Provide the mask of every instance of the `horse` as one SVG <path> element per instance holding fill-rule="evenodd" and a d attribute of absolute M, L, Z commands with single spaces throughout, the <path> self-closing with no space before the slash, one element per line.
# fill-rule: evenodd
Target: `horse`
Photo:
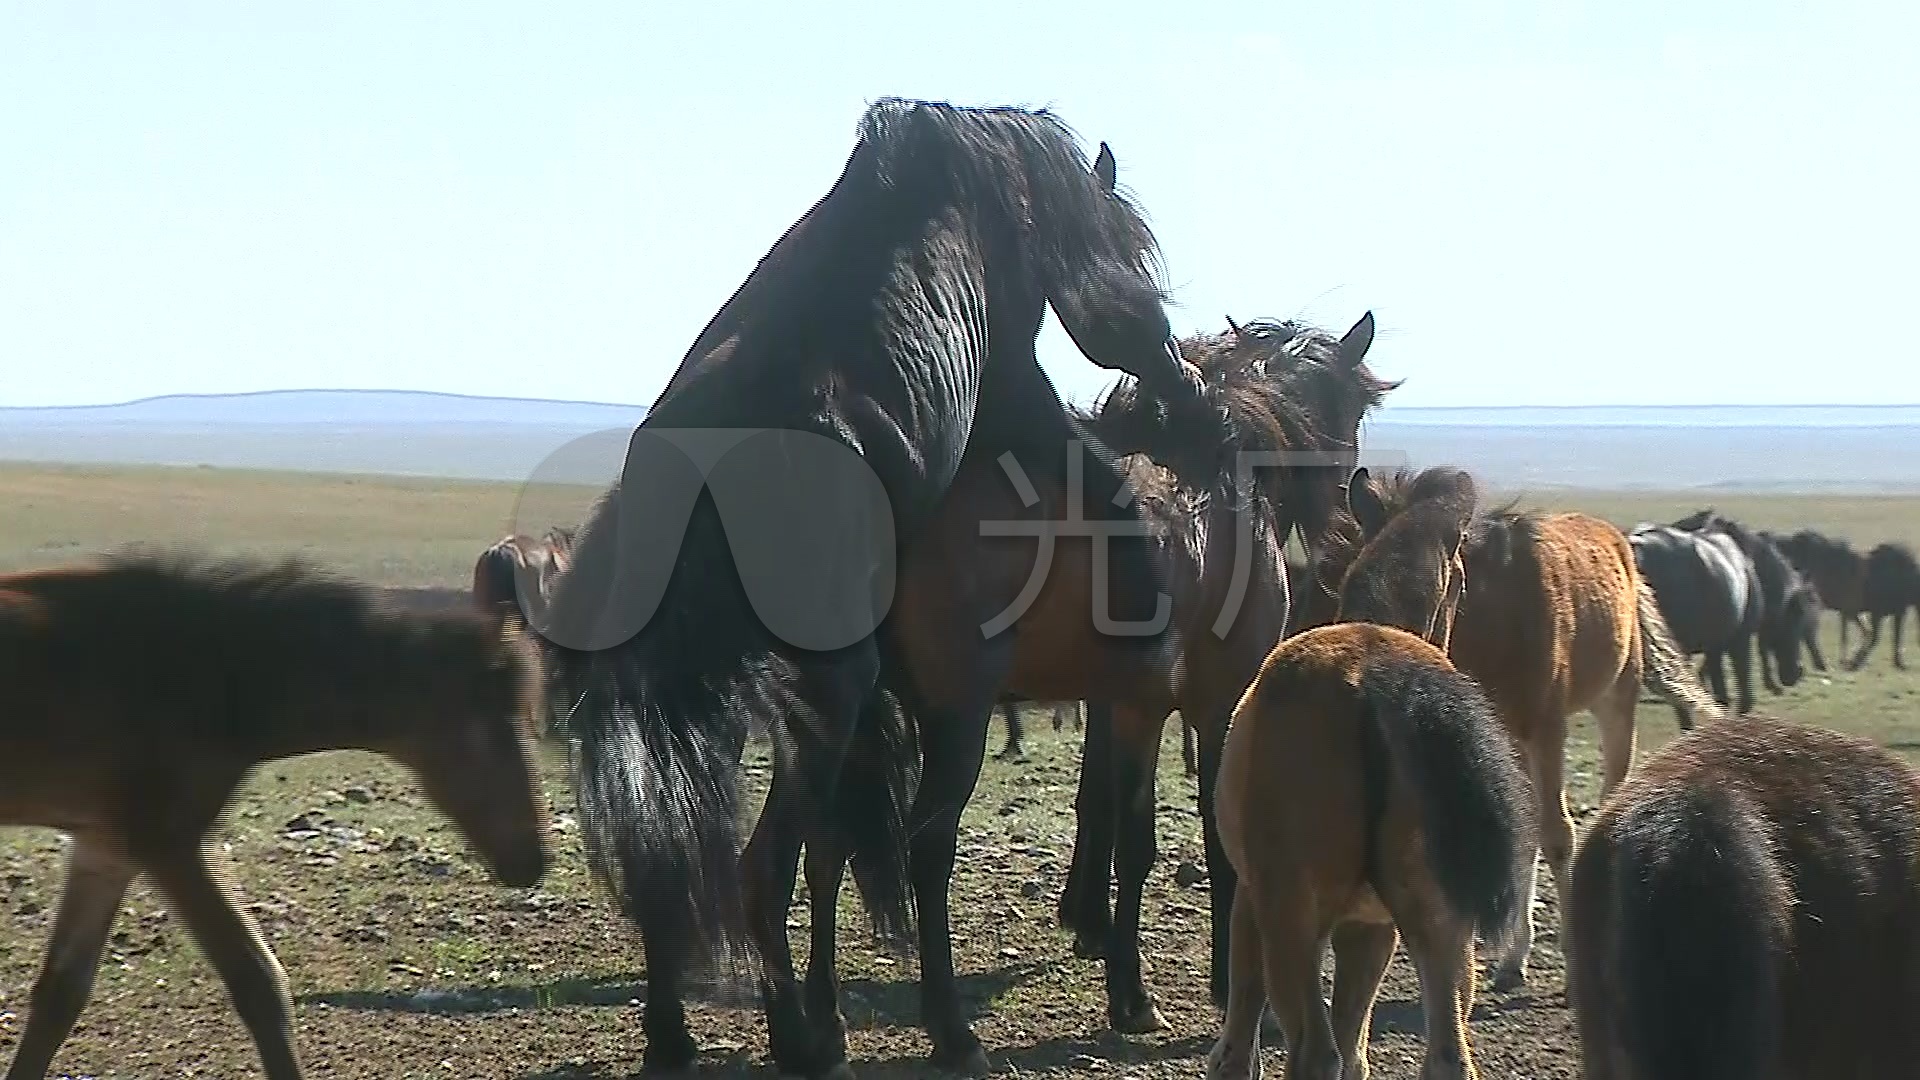
<path fill-rule="evenodd" d="M 1847 671 L 1858 671 L 1878 644 L 1883 620 L 1890 616 L 1893 621 L 1893 663 L 1896 669 L 1905 669 L 1901 646 L 1906 611 L 1910 606 L 1920 613 L 1920 568 L 1910 547 L 1900 542 L 1883 542 L 1868 553 L 1862 589 L 1863 611 L 1870 616 L 1867 639 L 1856 654 L 1847 661 Z"/>
<path fill-rule="evenodd" d="M 1689 655 L 1705 654 L 1704 675 L 1712 686 L 1714 700 L 1723 707 L 1734 707 L 1726 687 L 1724 660 L 1730 657 L 1736 682 L 1737 713 L 1744 716 L 1753 709 L 1752 668 L 1754 640 L 1760 631 L 1763 615 L 1757 570 L 1732 537 L 1720 532 L 1697 533 L 1663 525 L 1640 523 L 1628 535 L 1640 573 L 1651 586 L 1681 648 Z M 1691 730 L 1694 721 L 1690 709 L 1674 706 L 1681 730 Z"/>
<path fill-rule="evenodd" d="M 1801 573 L 1813 583 L 1822 605 L 1840 616 L 1840 639 L 1843 661 L 1847 650 L 1850 627 L 1866 634 L 1866 626 L 1861 617 L 1864 610 L 1865 559 L 1843 538 L 1833 539 L 1813 529 L 1803 529 L 1778 540 L 1778 546 Z"/>
<path fill-rule="evenodd" d="M 1637 695 L 1644 684 L 1679 710 L 1721 717 L 1719 707 L 1693 676 L 1652 589 L 1640 575 L 1629 540 L 1614 525 L 1585 513 L 1520 510 L 1512 503 L 1474 512 L 1462 544 L 1466 594 L 1458 605 L 1448 648 L 1449 662 L 1475 680 L 1495 706 L 1525 760 L 1537 795 L 1539 852 L 1553 876 L 1557 895 L 1565 905 L 1576 829 L 1566 801 L 1564 775 L 1568 719 L 1578 711 L 1590 711 L 1596 722 L 1602 762 L 1602 795 L 1616 787 L 1633 765 Z M 1421 501 L 1421 491 L 1443 483 L 1455 470 L 1439 468 L 1416 474 L 1404 469 L 1379 477 L 1360 469 L 1350 483 L 1348 505 L 1356 511 L 1337 526 L 1318 566 L 1324 589 L 1337 594 L 1347 563 Z M 1534 877 L 1529 874 L 1522 933 L 1508 944 L 1491 978 L 1495 991 L 1506 992 L 1525 986 L 1534 930 Z M 1412 575 L 1403 587 L 1423 588 L 1425 579 Z"/>
<path fill-rule="evenodd" d="M 1447 657 L 1463 583 L 1472 588 L 1462 549 L 1474 512 L 1474 481 L 1460 470 L 1431 470 L 1420 477 L 1404 508 L 1351 559 L 1338 585 L 1337 621 L 1290 636 L 1272 651 L 1232 714 L 1220 763 L 1216 807 L 1223 844 L 1240 880 L 1234 897 L 1229 998 L 1221 1030 L 1206 1060 L 1208 1080 L 1259 1077 L 1260 1018 L 1269 1004 L 1288 1048 L 1287 1076 L 1297 1080 L 1366 1076 L 1372 1004 L 1401 937 L 1418 972 L 1426 1032 L 1422 1078 L 1477 1077 L 1466 1031 L 1475 987 L 1474 940 L 1512 937 L 1531 889 L 1535 810 L 1529 781 L 1493 701 Z M 1331 1016 L 1322 994 L 1322 953 L 1330 942 L 1335 956 Z M 1363 469 L 1350 486 L 1356 518 L 1372 518 Z"/>
<path fill-rule="evenodd" d="M 1771 539 L 1707 508 L 1672 523 L 1674 527 L 1691 532 L 1721 532 L 1731 538 L 1754 569 L 1760 617 L 1757 639 L 1762 681 L 1770 693 L 1777 695 L 1798 683 L 1805 673 L 1799 654 L 1806 647 L 1817 670 L 1827 670 L 1817 644 L 1819 606 L 1817 592 L 1807 583 Z M 1780 670 L 1777 681 L 1773 668 Z"/>
<path fill-rule="evenodd" d="M 558 574 L 567 566 L 572 539 L 572 530 L 555 526 L 539 539 L 520 533 L 509 534 L 484 549 L 476 559 L 472 574 L 471 594 L 473 602 L 483 607 L 502 606 L 525 626 L 532 626 L 546 603 Z"/>
<path fill-rule="evenodd" d="M 294 561 L 227 560 L 127 550 L 82 563 L 0 576 L 0 824 L 54 828 L 68 835 L 63 891 L 8 1080 L 42 1080 L 89 998 L 105 944 L 131 881 L 143 873 L 157 886 L 223 981 L 271 1080 L 300 1080 L 287 977 L 234 888 L 228 859 L 210 838 L 251 769 L 272 760 L 323 750 L 360 749 L 382 753 L 410 768 L 433 804 L 456 824 L 497 882 L 522 889 L 540 881 L 549 861 L 547 810 L 533 762 L 533 723 L 543 703 L 533 647 L 517 629 L 473 611 L 407 612 L 383 601 L 376 590 Z"/>
<path fill-rule="evenodd" d="M 1920 773 L 1894 753 L 1863 739 L 1756 714 L 1737 724 L 1710 724 L 1676 739 L 1647 759 L 1601 808 L 1575 860 L 1566 947 L 1569 995 L 1589 1080 L 1893 1080 L 1920 1077 L 1920 914 Z"/>
<path fill-rule="evenodd" d="M 1209 880 L 1212 947 L 1210 985 L 1217 1003 L 1225 1004 L 1233 876 L 1214 826 L 1214 779 L 1227 716 L 1285 630 L 1290 611 L 1283 548 L 1296 531 L 1310 547 L 1318 543 L 1338 504 L 1340 484 L 1357 455 L 1360 422 L 1399 382 L 1379 378 L 1365 366 L 1376 324 L 1369 311 L 1340 336 L 1309 324 L 1262 319 L 1181 340 L 1180 351 L 1202 370 L 1224 423 L 1174 413 L 1148 388 L 1124 380 L 1107 393 L 1087 421 L 1105 444 L 1128 455 L 1134 487 L 1174 568 L 1170 618 L 1180 633 L 1180 679 L 1169 696 L 1162 684 L 1136 684 L 1133 693 L 1102 680 L 1079 691 L 1088 703 L 1089 720 L 1076 802 L 1076 839 L 1070 871 L 1058 905 L 1058 923 L 1074 934 L 1077 955 L 1105 959 L 1110 1024 L 1120 1032 L 1161 1030 L 1165 1023 L 1146 990 L 1140 966 L 1139 917 L 1144 883 L 1156 855 L 1155 782 L 1165 721 L 1174 709 L 1195 733 L 1200 810 Z M 1013 685 L 1043 666 L 1066 686 L 1080 686 L 1086 669 L 1072 666 L 1064 634 L 1023 637 Z"/>
<path fill-rule="evenodd" d="M 647 954 L 646 1069 L 677 1072 L 696 1058 L 679 988 L 696 962 L 758 982 L 781 1071 L 814 1078 L 847 1068 L 833 969 L 833 896 L 848 860 L 870 916 L 888 940 L 903 941 L 917 920 L 922 1012 L 935 1067 L 984 1072 L 986 1056 L 964 1016 L 953 974 L 946 902 L 960 819 L 984 760 L 987 722 L 1010 663 L 1014 633 L 982 640 L 981 625 L 1018 598 L 1026 571 L 1004 555 L 984 579 L 958 580 L 944 560 L 979 539 L 981 516 L 952 515 L 954 489 L 971 473 L 991 489 L 1016 465 L 1036 499 L 1072 488 L 1073 511 L 1097 532 L 1140 524 L 1117 461 L 1070 416 L 1035 357 L 1034 342 L 1049 305 L 1083 354 L 1152 386 L 1181 412 L 1204 408 L 1198 372 L 1174 352 L 1151 230 L 1115 184 L 1115 159 L 1104 143 L 1091 167 L 1072 132 L 1052 113 L 884 98 L 865 112 L 855 148 L 835 184 L 775 245 L 702 332 L 632 438 L 626 469 L 589 512 L 540 625 L 577 745 L 576 783 L 593 872 L 640 930 Z M 1103 533 L 1111 612 L 1131 633 L 1087 633 L 1093 669 L 1121 685 L 1172 679 L 1170 632 L 1154 623 L 1166 567 L 1144 537 Z M 745 851 L 738 850 L 739 762 L 746 730 L 758 720 L 775 736 L 774 782 Z M 815 907 L 813 955 L 804 989 L 793 974 L 785 918 L 802 843 Z M 969 590 L 993 573 L 1012 580 L 1003 598 Z M 1030 517 L 1034 501 L 1001 500 Z M 1075 697 L 1013 688 L 1038 699 Z"/>

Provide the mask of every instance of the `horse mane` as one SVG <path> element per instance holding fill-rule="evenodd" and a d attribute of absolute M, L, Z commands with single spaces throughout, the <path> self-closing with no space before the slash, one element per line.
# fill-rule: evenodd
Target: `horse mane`
<path fill-rule="evenodd" d="M 1362 361 L 1348 366 L 1340 357 L 1341 338 L 1323 329 L 1292 320 L 1257 319 L 1223 334 L 1198 334 L 1178 340 L 1179 352 L 1201 372 L 1213 412 L 1173 411 L 1127 376 L 1119 380 L 1085 419 L 1112 446 L 1130 448 L 1185 446 L 1217 448 L 1218 452 L 1175 472 L 1198 472 L 1230 487 L 1234 478 L 1233 456 L 1239 453 L 1307 453 L 1350 454 L 1358 451 L 1357 438 L 1346 434 L 1400 382 L 1380 379 Z M 1286 507 L 1304 539 L 1319 540 L 1332 527 L 1338 511 L 1337 483 L 1326 482 L 1331 470 L 1324 464 L 1294 464 L 1253 470 L 1254 492 L 1272 507 Z M 1183 458 L 1193 456 L 1163 451 L 1154 457 Z"/>
<path fill-rule="evenodd" d="M 1072 128 L 1050 111 L 1014 107 L 962 108 L 947 103 L 885 97 L 875 102 L 862 117 L 854 160 L 868 153 L 867 170 L 880 187 L 890 191 L 914 191 L 920 198 L 960 204 L 1015 225 L 1026 238 L 1034 269 L 1048 281 L 1075 274 L 1088 262 L 1123 266 L 1159 281 L 1163 266 L 1160 249 L 1138 206 L 1118 187 L 1110 193 L 1101 188 Z M 1109 201 L 1117 201 L 1128 212 L 1114 215 Z"/>
<path fill-rule="evenodd" d="M 1500 506 L 1481 512 L 1468 531 L 1465 548 L 1465 558 L 1470 562 L 1482 564 L 1507 565 L 1520 558 L 1539 542 L 1547 511 L 1539 508 L 1519 509 L 1520 498 L 1516 496 Z"/>

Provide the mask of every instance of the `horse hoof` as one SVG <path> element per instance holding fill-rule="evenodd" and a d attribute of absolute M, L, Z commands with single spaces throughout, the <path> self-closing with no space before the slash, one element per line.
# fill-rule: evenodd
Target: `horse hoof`
<path fill-rule="evenodd" d="M 1111 1018 L 1111 1027 L 1116 1033 L 1132 1035 L 1148 1034 L 1165 1030 L 1170 1026 L 1156 1006 L 1148 1003 L 1141 1010 Z"/>
<path fill-rule="evenodd" d="M 1523 989 L 1527 986 L 1528 978 L 1525 970 L 1501 970 L 1495 972 L 1490 982 L 1491 989 L 1496 993 L 1503 994 L 1512 993 Z"/>
<path fill-rule="evenodd" d="M 981 1046 L 975 1045 L 957 1058 L 948 1055 L 938 1054 L 929 1059 L 929 1065 L 938 1072 L 948 1075 L 967 1077 L 981 1077 L 987 1075 L 992 1071 L 984 1050 Z"/>
<path fill-rule="evenodd" d="M 1104 935 L 1089 935 L 1082 933 L 1076 933 L 1073 950 L 1076 957 L 1083 959 L 1101 959 L 1105 958 Z"/>

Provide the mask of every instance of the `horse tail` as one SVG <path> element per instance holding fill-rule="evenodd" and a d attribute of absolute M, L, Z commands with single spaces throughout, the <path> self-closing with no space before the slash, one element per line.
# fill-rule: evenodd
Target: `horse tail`
<path fill-rule="evenodd" d="M 705 960 L 723 980 L 753 981 L 759 968 L 747 923 L 739 855 L 743 797 L 740 765 L 750 716 L 788 715 L 769 642 L 750 609 L 710 493 L 701 492 L 689 517 L 678 562 L 665 570 L 634 555 L 633 512 L 622 508 L 623 490 L 616 482 L 573 544 L 573 564 L 559 579 L 543 620 L 561 712 L 573 741 L 575 789 L 589 869 L 654 947 L 675 949 L 691 964 Z M 665 573 L 665 588 L 646 576 Z"/>
<path fill-rule="evenodd" d="M 1789 938 L 1790 886 L 1772 857 L 1768 837 L 1737 796 L 1712 788 L 1669 793 L 1627 808 L 1615 822 L 1604 824 L 1607 890 L 1588 898 L 1576 875 L 1574 910 L 1575 949 L 1603 955 L 1581 966 L 1588 972 L 1578 989 L 1582 1006 L 1617 1015 L 1612 1028 L 1633 1075 L 1651 1080 L 1733 1080 L 1771 1075 L 1778 1048 L 1780 955 Z M 1592 986 L 1608 968 L 1617 985 Z"/>
<path fill-rule="evenodd" d="M 1635 581 L 1642 683 L 1674 706 L 1695 717 L 1703 716 L 1709 721 L 1726 719 L 1728 714 L 1696 677 L 1684 651 L 1675 639 L 1660 610 L 1655 592 L 1645 578 L 1636 573 L 1632 575 Z"/>
<path fill-rule="evenodd" d="M 877 941 L 896 955 L 912 955 L 916 941 L 915 899 L 908 860 L 909 836 L 907 820 L 919 779 L 918 725 L 897 694 L 879 685 L 864 705 L 832 802 L 832 821 L 844 838 L 854 881 L 871 920 Z"/>
<path fill-rule="evenodd" d="M 1448 905 L 1471 920 L 1484 940 L 1510 940 L 1524 921 L 1528 879 L 1534 872 L 1535 820 L 1531 786 L 1493 705 L 1470 678 L 1452 668 L 1407 657 L 1374 664 L 1361 674 L 1358 690 L 1366 715 L 1364 764 L 1369 792 L 1369 838 L 1377 827 L 1389 779 L 1405 787 L 1418 810 L 1428 866 Z"/>

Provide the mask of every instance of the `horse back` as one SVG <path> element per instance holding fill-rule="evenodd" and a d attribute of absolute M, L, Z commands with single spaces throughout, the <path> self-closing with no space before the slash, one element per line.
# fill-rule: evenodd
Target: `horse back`
<path fill-rule="evenodd" d="M 1366 756 L 1366 707 L 1360 692 L 1360 677 L 1371 664 L 1406 663 L 1452 668 L 1445 654 L 1417 636 L 1389 626 L 1348 622 L 1318 626 L 1285 639 L 1272 651 L 1231 716 L 1216 785 L 1216 816 L 1224 848 L 1245 882 L 1256 891 L 1295 888 L 1303 877 L 1313 882 L 1320 903 L 1340 912 L 1370 896 L 1367 884 L 1369 802 Z"/>
<path fill-rule="evenodd" d="M 1579 512 L 1541 516 L 1529 529 L 1507 539 L 1499 551 L 1469 551 L 1467 558 L 1467 593 L 1456 620 L 1450 653 L 1455 664 L 1477 680 L 1511 723 L 1528 723 L 1528 718 L 1549 712 L 1562 716 L 1586 707 L 1613 687 L 1633 660 L 1637 637 L 1637 589 L 1631 549 L 1620 531 L 1609 523 Z"/>

